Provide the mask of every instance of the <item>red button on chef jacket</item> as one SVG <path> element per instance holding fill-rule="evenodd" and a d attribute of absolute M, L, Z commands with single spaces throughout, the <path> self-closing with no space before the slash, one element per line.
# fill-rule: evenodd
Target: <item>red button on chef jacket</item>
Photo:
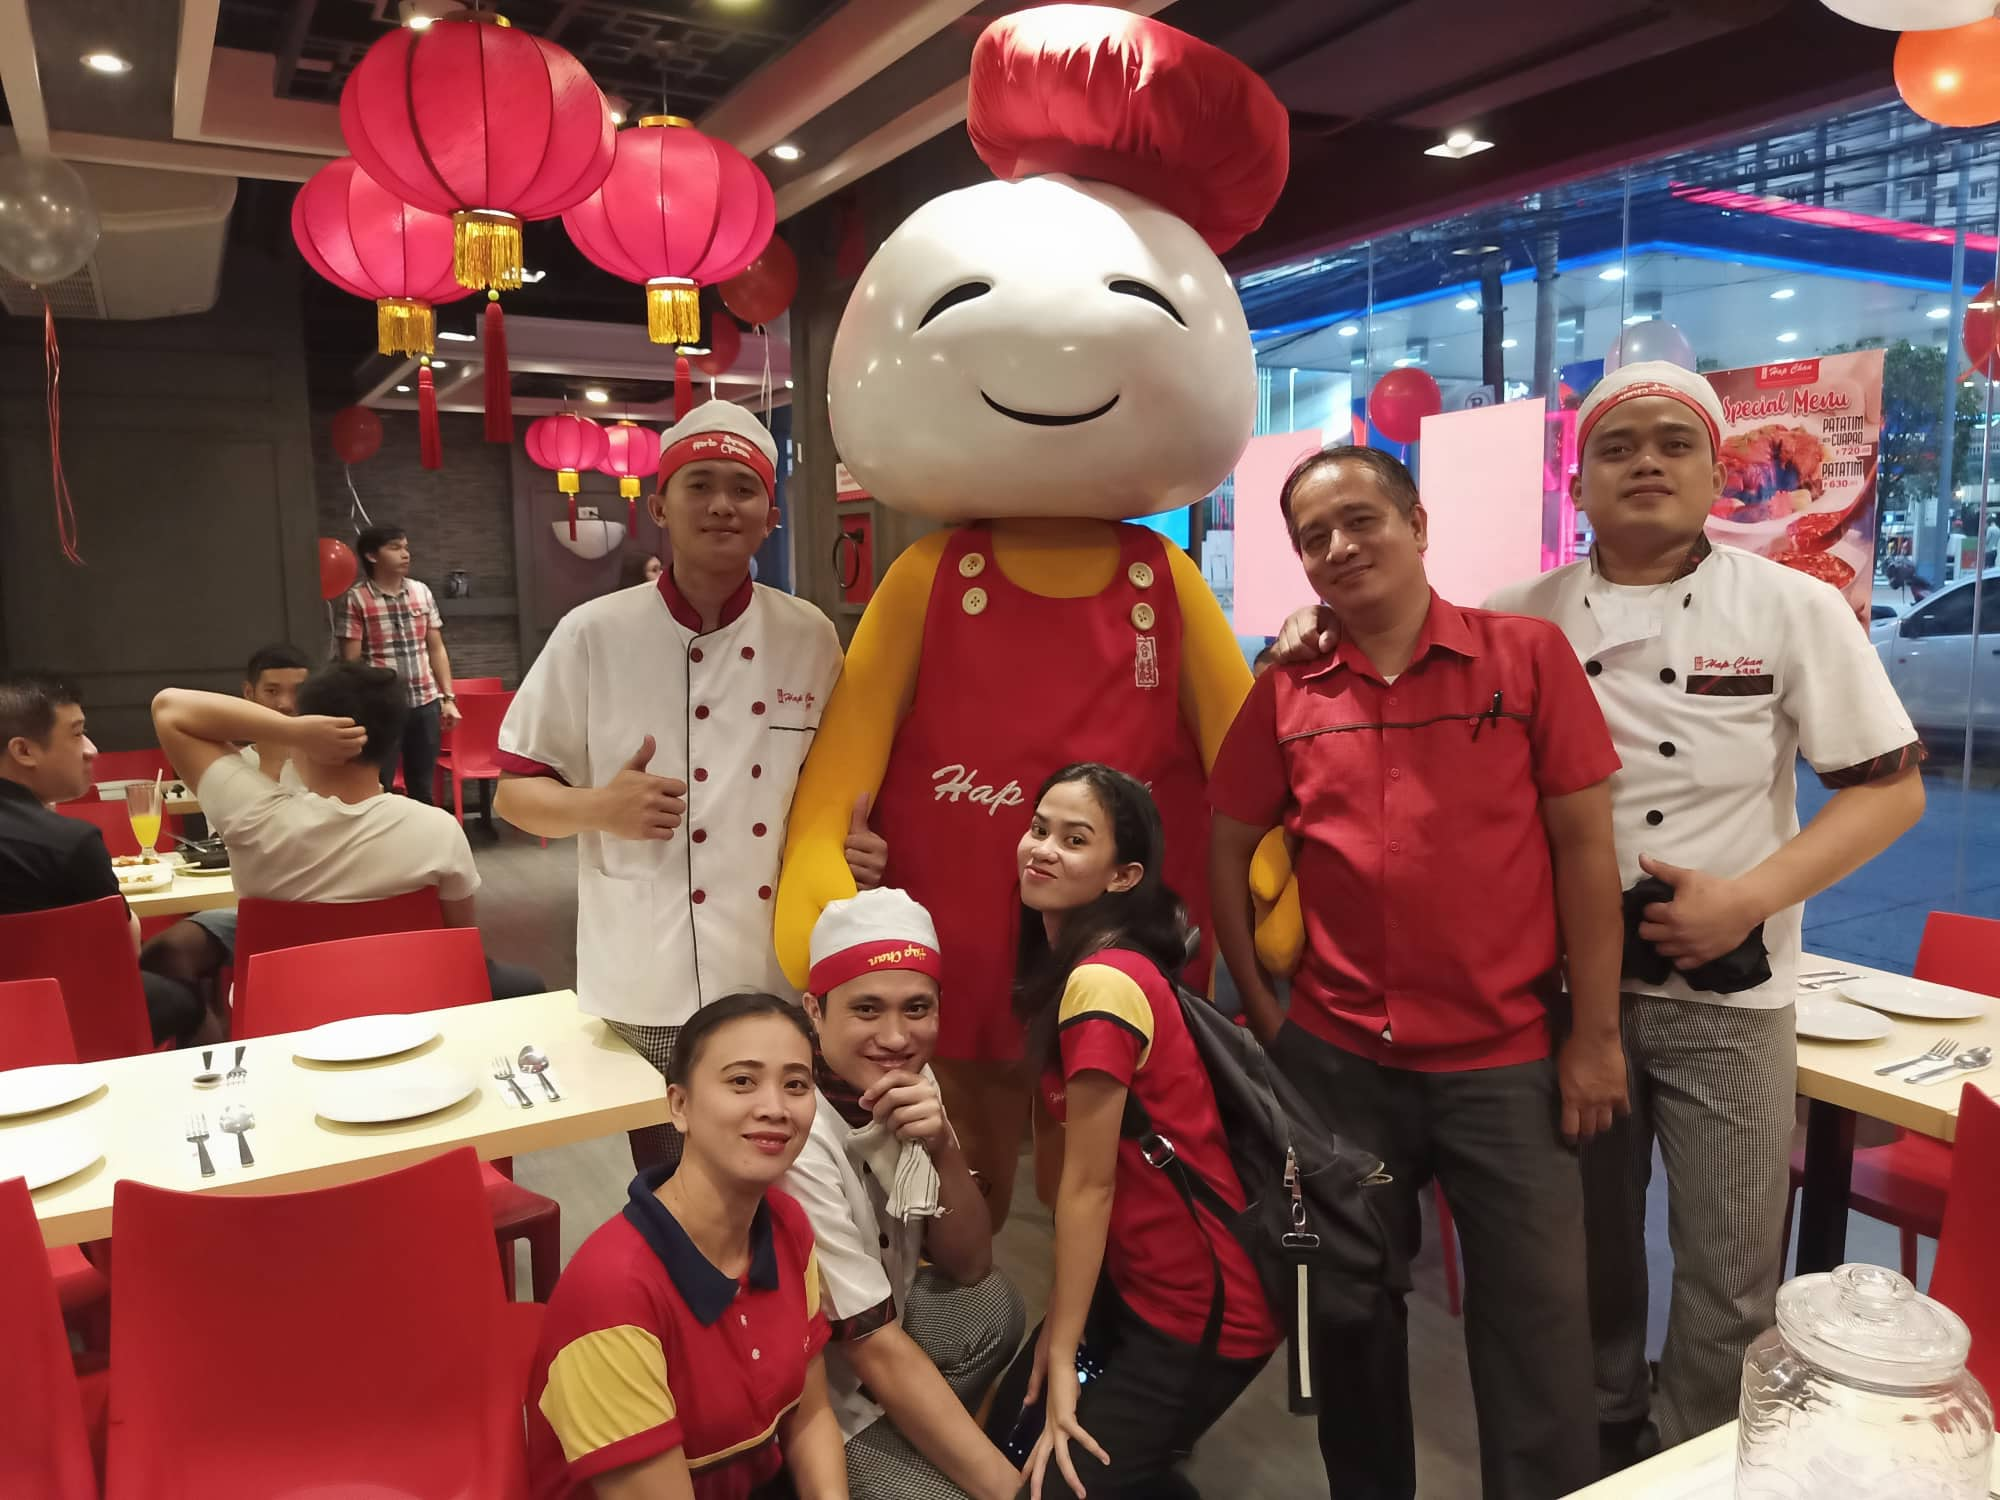
<path fill-rule="evenodd" d="M 1540 814 L 1540 799 L 1575 793 L 1607 779 L 1621 764 L 1573 649 L 1547 622 L 1456 607 L 1435 596 L 1408 669 L 1388 684 L 1349 639 L 1327 661 L 1270 670 L 1256 684 L 1226 739 L 1209 779 L 1211 804 L 1222 814 L 1261 828 L 1283 823 L 1296 842 L 1306 948 L 1293 984 L 1290 1017 L 1315 1036 L 1383 1064 L 1438 1071 L 1509 1065 L 1544 1057 L 1550 1051 L 1545 1002 L 1558 985 L 1559 943 L 1550 854 Z"/>

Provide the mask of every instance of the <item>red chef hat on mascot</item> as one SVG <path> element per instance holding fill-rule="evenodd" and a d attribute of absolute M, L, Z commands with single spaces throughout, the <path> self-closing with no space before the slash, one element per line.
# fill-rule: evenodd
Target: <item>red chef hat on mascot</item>
<path fill-rule="evenodd" d="M 1000 18 L 987 27 L 976 44 L 969 72 L 968 130 L 978 155 L 997 176 L 1006 180 L 1056 173 L 1111 183 L 1144 196 L 1193 226 L 1218 256 L 1258 227 L 1278 198 L 1289 170 L 1289 123 L 1286 109 L 1253 70 L 1226 53 L 1165 24 L 1100 5 L 1050 5 Z"/>

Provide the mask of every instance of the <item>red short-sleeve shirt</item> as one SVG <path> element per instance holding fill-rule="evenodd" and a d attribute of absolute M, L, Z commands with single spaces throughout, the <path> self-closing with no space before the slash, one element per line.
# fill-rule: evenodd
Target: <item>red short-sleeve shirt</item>
<path fill-rule="evenodd" d="M 1059 1006 L 1061 1067 L 1045 1069 L 1041 1088 L 1055 1119 L 1065 1120 L 1067 1080 L 1084 1071 L 1103 1071 L 1137 1096 L 1159 1132 L 1171 1139 L 1179 1156 L 1234 1206 L 1244 1203 L 1211 1085 L 1170 984 L 1150 961 L 1136 953 L 1108 948 L 1073 969 Z M 1185 1343 L 1199 1345 L 1212 1303 L 1217 1262 L 1224 1278 L 1224 1317 L 1217 1352 L 1231 1359 L 1262 1358 L 1281 1338 L 1254 1267 L 1226 1226 L 1201 1209 L 1205 1238 L 1190 1224 L 1188 1209 L 1167 1173 L 1146 1163 L 1136 1140 L 1120 1139 L 1105 1260 L 1107 1274 L 1130 1310 L 1154 1328 Z"/>
<path fill-rule="evenodd" d="M 1456 607 L 1434 595 L 1412 662 L 1391 684 L 1348 639 L 1326 661 L 1274 668 L 1258 680 L 1225 740 L 1210 777 L 1211 805 L 1225 816 L 1263 828 L 1282 823 L 1295 839 L 1306 945 L 1293 985 L 1291 1017 L 1313 1035 L 1378 1062 L 1424 1071 L 1512 1065 L 1548 1055 L 1547 1000 L 1558 986 L 1560 950 L 1550 854 L 1539 804 L 1608 780 L 1620 763 L 1587 678 L 1563 635 L 1545 621 Z"/>
<path fill-rule="evenodd" d="M 782 1191 L 770 1190 L 752 1226 L 750 1268 L 741 1280 L 720 1273 L 697 1249 L 654 1193 L 669 1172 L 659 1168 L 635 1178 L 626 1209 L 592 1234 L 566 1268 L 549 1303 L 529 1386 L 528 1439 L 531 1488 L 536 1500 L 583 1500 L 598 1475 L 681 1448 L 691 1472 L 696 1500 L 742 1500 L 783 1467 L 775 1435 L 778 1422 L 800 1400 L 808 1367 L 829 1338 L 810 1226 L 802 1209 Z"/>

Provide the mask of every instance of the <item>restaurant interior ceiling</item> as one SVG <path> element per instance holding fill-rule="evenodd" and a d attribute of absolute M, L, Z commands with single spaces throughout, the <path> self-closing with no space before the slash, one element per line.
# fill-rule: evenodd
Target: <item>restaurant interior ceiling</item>
<path fill-rule="evenodd" d="M 1127 0 L 1243 58 L 1268 79 L 1293 114 L 1292 178 L 1269 222 L 1231 257 L 1232 270 L 1250 270 L 1638 156 L 1750 130 L 1841 101 L 1882 97 L 1895 36 L 1843 22 L 1813 0 L 1597 0 L 1582 6 L 1518 0 Z M 0 73 L 7 134 L 21 145 L 91 166 L 109 249 L 63 309 L 77 316 L 172 315 L 219 273 L 226 232 L 288 252 L 287 214 L 294 186 L 342 150 L 336 99 L 349 68 L 408 9 L 454 9 L 447 0 L 0 0 Z M 772 180 L 782 221 L 963 123 L 966 67 L 976 35 L 1014 0 L 505 0 L 508 19 L 573 51 L 631 118 L 666 106 L 752 156 Z M 585 325 L 638 322 L 634 290 L 583 261 L 552 222 L 528 226 L 527 259 L 545 278 L 508 297 L 509 316 Z M 306 317 L 316 379 L 342 378 L 391 407 L 407 370 L 371 355 L 373 320 L 365 306 L 308 277 Z M 640 380 L 644 373 L 592 365 L 586 339 L 553 340 L 582 348 L 574 368 L 511 359 L 527 412 L 545 405 L 551 381 Z M 439 388 L 444 410 L 478 408 L 477 344 L 456 340 L 458 358 Z M 762 381 L 763 352 L 754 336 L 720 388 L 743 397 Z M 1459 131 L 1493 146 L 1455 159 L 1424 154 Z M 473 332 L 470 300 L 442 310 L 442 329 Z M 83 60 L 102 52 L 129 63 L 128 72 L 99 72 Z"/>

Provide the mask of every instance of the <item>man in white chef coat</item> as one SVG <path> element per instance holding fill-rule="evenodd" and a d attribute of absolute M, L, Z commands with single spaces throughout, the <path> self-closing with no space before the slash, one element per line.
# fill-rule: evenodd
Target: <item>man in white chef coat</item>
<path fill-rule="evenodd" d="M 1628 942 L 1623 1025 L 1631 1076 L 1631 1116 L 1585 1149 L 1586 1213 L 1600 1416 L 1608 1466 L 1630 1460 L 1650 1418 L 1662 1444 L 1673 1445 L 1733 1419 L 1745 1346 L 1772 1323 L 1781 1270 L 1796 1078 L 1795 1000 L 1803 902 L 1880 853 L 1922 815 L 1921 745 L 1863 630 L 1838 589 L 1752 552 L 1710 546 L 1703 524 L 1723 489 L 1721 403 L 1706 379 L 1674 365 L 1651 361 L 1622 368 L 1600 381 L 1579 410 L 1580 471 L 1571 492 L 1596 532 L 1591 557 L 1498 592 L 1487 607 L 1552 620 L 1584 661 L 1624 768 L 1611 779 L 1621 880 L 1628 891 L 1647 878 L 1666 887 L 1637 911 L 1636 941 L 1655 950 L 1659 983 L 1635 977 L 1634 944 Z M 1656 1137 L 1666 1163 L 1674 1285 L 1656 1392 L 1649 1392 L 1644 1201 Z M 1802 755 L 1833 795 L 1802 832 L 1796 814 L 1795 760 Z"/>
<path fill-rule="evenodd" d="M 772 902 L 795 780 L 842 664 L 838 637 L 824 614 L 802 599 L 751 582 L 749 560 L 779 520 L 773 497 L 777 446 L 758 418 L 734 403 L 710 400 L 665 433 L 651 513 L 671 541 L 672 566 L 656 581 L 585 602 L 561 619 L 520 689 L 501 727 L 498 814 L 533 835 L 578 838 L 578 990 L 583 1011 L 600 1016 L 663 1073 L 678 1028 L 700 1006 L 742 989 L 791 994 L 771 946 Z M 676 1158 L 679 1137 L 662 1125 L 632 1133 L 635 1163 L 643 1168 Z"/>

